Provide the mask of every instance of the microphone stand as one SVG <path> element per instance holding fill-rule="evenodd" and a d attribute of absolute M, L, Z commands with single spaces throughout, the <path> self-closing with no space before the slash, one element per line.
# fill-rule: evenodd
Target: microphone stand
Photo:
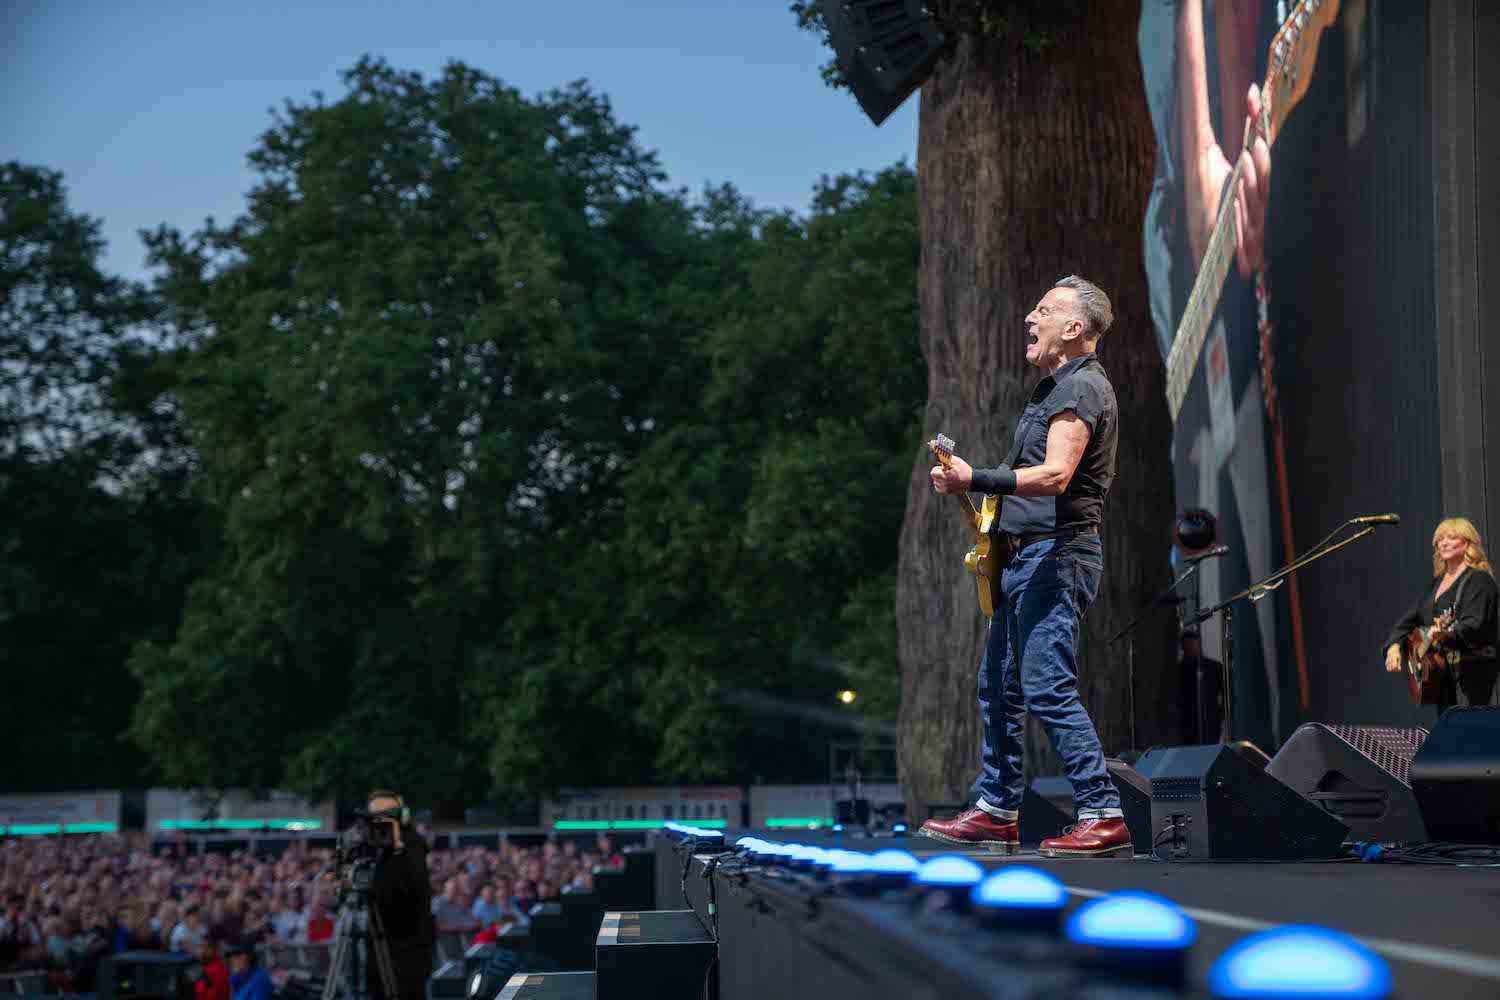
<path fill-rule="evenodd" d="M 1295 571 L 1373 532 L 1380 522 L 1368 523 L 1364 518 L 1355 518 L 1347 521 L 1310 552 L 1214 606 L 1198 610 L 1185 624 L 1198 624 L 1217 614 L 1221 614 L 1224 705 L 1224 715 L 1221 725 L 1220 742 L 1227 743 L 1231 742 L 1233 693 L 1232 682 L 1232 634 L 1233 604 L 1247 597 L 1252 603 L 1257 602 L 1281 585 Z M 1364 524 L 1362 530 L 1334 545 L 1327 545 L 1328 541 L 1344 528 L 1357 523 Z"/>
<path fill-rule="evenodd" d="M 1202 563 L 1208 556 L 1190 557 L 1190 565 L 1161 592 L 1143 607 L 1132 621 L 1107 641 L 1107 646 L 1112 646 L 1122 638 L 1127 638 L 1127 675 L 1130 728 L 1130 746 L 1132 751 L 1138 749 L 1136 725 L 1134 670 L 1134 631 L 1156 608 L 1182 600 L 1172 596 L 1179 586 L 1195 575 Z M 1214 555 L 1222 555 L 1224 551 L 1215 551 Z"/>

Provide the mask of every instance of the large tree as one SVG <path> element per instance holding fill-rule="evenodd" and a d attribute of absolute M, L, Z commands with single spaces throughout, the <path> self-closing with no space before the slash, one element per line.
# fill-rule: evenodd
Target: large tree
<path fill-rule="evenodd" d="M 488 789 L 525 796 L 560 785 L 817 776 L 830 734 L 851 727 L 832 695 L 861 675 L 845 666 L 868 635 L 894 635 L 893 613 L 869 594 L 892 591 L 905 468 L 921 404 L 915 285 L 917 253 L 914 175 L 908 166 L 823 184 L 807 217 L 759 212 L 728 188 L 694 200 L 664 187 L 654 159 L 585 84 L 528 99 L 488 75 L 456 63 L 431 80 L 366 59 L 348 73 L 346 96 L 287 106 L 250 156 L 260 175 L 244 217 L 187 236 L 165 229 L 151 236 L 164 312 L 183 347 L 155 367 L 184 414 L 204 493 L 224 516 L 224 538 L 170 641 L 141 644 L 131 662 L 144 687 L 132 731 L 167 780 L 195 784 L 287 784 L 316 794 L 392 783 L 429 802 L 475 801 Z"/>
<path fill-rule="evenodd" d="M 1069 272 L 1084 275 L 1110 292 L 1116 321 L 1099 352 L 1119 396 L 1122 422 L 1118 468 L 1104 523 L 1106 575 L 1081 637 L 1080 691 L 1108 751 L 1128 746 L 1130 702 L 1125 646 L 1104 643 L 1166 579 L 1172 510 L 1167 417 L 1160 360 L 1149 323 L 1141 230 L 1153 165 L 1153 139 L 1136 47 L 1139 3 L 935 0 L 930 6 L 946 37 L 947 48 L 921 91 L 918 173 L 922 248 L 920 271 L 921 337 L 929 375 L 924 431 L 954 436 L 961 454 L 980 465 L 996 465 L 1008 449 L 1015 418 L 1037 373 L 1025 367 L 1022 319 L 1049 285 Z M 948 498 L 935 495 L 928 479 L 931 457 L 920 449 L 911 464 L 896 594 L 902 688 L 898 752 L 909 805 L 962 801 L 978 768 L 979 735 L 974 676 L 987 631 L 960 560 L 968 543 Z M 1166 686 L 1174 655 L 1168 615 L 1136 633 L 1134 698 L 1140 744 L 1166 737 L 1172 710 Z M 1028 767 L 1046 766 L 1046 743 L 1033 726 L 1028 736 Z M 822 26 L 812 5 L 792 5 L 806 27 Z"/>

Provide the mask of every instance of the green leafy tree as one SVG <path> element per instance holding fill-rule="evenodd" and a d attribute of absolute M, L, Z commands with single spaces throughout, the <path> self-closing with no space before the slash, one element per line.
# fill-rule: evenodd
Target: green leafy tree
<path fill-rule="evenodd" d="M 186 581 L 195 574 L 195 558 L 211 537 L 211 528 L 191 495 L 174 442 L 172 414 L 142 404 L 136 375 L 150 350 L 150 303 L 138 287 L 100 270 L 99 223 L 69 210 L 61 174 L 38 167 L 9 162 L 0 167 L 0 659 L 5 663 L 5 701 L 13 708 L 4 731 L 5 789 L 20 790 L 141 785 L 145 756 L 121 739 L 139 688 L 123 664 L 134 643 L 172 634 Z"/>
<path fill-rule="evenodd" d="M 431 82 L 367 59 L 346 74 L 348 93 L 336 102 L 290 103 L 250 156 L 260 175 L 244 218 L 188 236 L 162 229 L 150 238 L 165 300 L 185 342 L 172 388 L 187 414 L 207 493 L 225 514 L 226 542 L 213 571 L 197 583 L 175 642 L 141 648 L 132 665 L 146 687 L 132 730 L 171 781 L 290 783 L 310 791 L 352 791 L 375 780 L 423 789 L 438 802 L 482 793 L 494 735 L 490 699 L 531 698 L 521 667 L 536 654 L 515 641 L 525 609 L 544 608 L 555 564 L 609 505 L 613 485 L 649 433 L 663 368 L 681 334 L 655 293 L 681 266 L 691 219 L 678 200 L 659 191 L 660 171 L 602 99 L 580 84 L 533 99 L 457 63 Z"/>
<path fill-rule="evenodd" d="M 867 725 L 832 699 L 839 687 L 871 685 L 861 706 L 890 722 L 895 698 L 891 611 L 903 485 L 926 373 L 917 347 L 915 175 L 906 167 L 825 182 L 806 217 L 759 211 L 728 186 L 693 199 L 665 189 L 654 159 L 584 84 L 528 99 L 478 71 L 456 64 L 432 81 L 366 59 L 348 73 L 344 98 L 287 105 L 250 157 L 261 173 L 245 217 L 186 236 L 164 228 L 150 237 L 163 314 L 181 348 L 147 368 L 180 407 L 201 490 L 223 518 L 224 536 L 171 641 L 142 644 L 131 663 L 144 688 L 131 731 L 168 781 L 195 784 L 288 784 L 317 794 L 394 783 L 442 806 L 492 793 L 523 800 L 559 785 L 818 777 L 830 738 Z"/>

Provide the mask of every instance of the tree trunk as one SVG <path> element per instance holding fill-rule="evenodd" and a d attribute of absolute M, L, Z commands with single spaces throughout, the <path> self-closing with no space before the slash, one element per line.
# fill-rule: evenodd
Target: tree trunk
<path fill-rule="evenodd" d="M 949 0 L 938 12 L 953 46 L 921 90 L 918 172 L 922 249 L 919 284 L 922 344 L 930 373 L 924 432 L 954 437 L 960 455 L 982 467 L 998 465 L 1006 455 L 1025 395 L 1042 373 L 1026 365 L 1024 317 L 1055 280 L 1074 272 L 1100 284 L 1113 301 L 1116 322 L 1100 344 L 1100 357 L 1116 389 L 1121 413 L 1117 477 L 1105 508 L 1105 579 L 1082 632 L 1079 689 L 1109 753 L 1131 745 L 1127 644 L 1105 644 L 1166 581 L 1174 511 L 1162 364 L 1150 324 L 1141 229 L 1152 176 L 1154 143 L 1136 45 L 1139 3 L 1012 3 L 1001 16 L 964 14 L 1000 5 Z M 971 542 L 957 512 L 959 500 L 934 494 L 927 475 L 933 461 L 924 448 L 914 461 L 901 540 L 897 601 L 902 691 L 897 753 L 909 814 L 920 823 L 929 803 L 961 803 L 980 766 L 976 674 L 988 630 L 961 558 Z M 1176 711 L 1169 682 L 1176 660 L 1172 615 L 1159 610 L 1135 635 L 1136 746 L 1170 739 Z M 1055 768 L 1051 749 L 1032 723 L 1027 742 L 1028 774 Z"/>

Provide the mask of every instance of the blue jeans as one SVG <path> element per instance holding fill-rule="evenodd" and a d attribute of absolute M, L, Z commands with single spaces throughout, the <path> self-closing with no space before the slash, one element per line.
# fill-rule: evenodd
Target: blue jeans
<path fill-rule="evenodd" d="M 1024 790 L 1022 764 L 1024 714 L 1029 711 L 1043 726 L 1072 784 L 1079 817 L 1104 809 L 1118 815 L 1120 797 L 1106 769 L 1101 743 L 1076 691 L 1076 649 L 1081 619 L 1096 596 L 1102 572 L 1102 541 L 1096 534 L 1038 541 L 1020 551 L 1002 575 L 1003 602 L 996 608 L 977 681 L 983 733 L 982 772 L 977 785 L 986 805 L 1005 812 L 1019 810 Z"/>

